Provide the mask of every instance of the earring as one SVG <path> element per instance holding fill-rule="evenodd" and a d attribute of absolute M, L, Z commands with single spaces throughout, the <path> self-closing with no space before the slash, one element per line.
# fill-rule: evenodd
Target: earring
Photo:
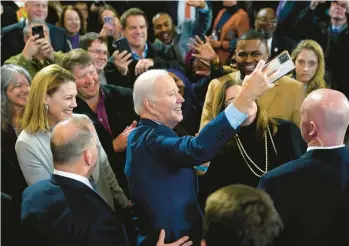
<path fill-rule="evenodd" d="M 44 104 L 44 111 L 47 112 L 48 112 L 48 104 Z"/>

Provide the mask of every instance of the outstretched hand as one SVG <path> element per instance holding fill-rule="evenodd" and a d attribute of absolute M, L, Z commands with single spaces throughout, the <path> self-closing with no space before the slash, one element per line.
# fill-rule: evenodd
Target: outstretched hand
<path fill-rule="evenodd" d="M 185 236 L 174 242 L 170 244 L 165 244 L 164 239 L 165 241 L 165 230 L 162 229 L 160 232 L 158 241 L 156 245 L 157 246 L 189 246 L 193 244 L 192 241 L 188 241 L 189 239 L 189 237 L 187 236 Z"/>
<path fill-rule="evenodd" d="M 188 44 L 189 47 L 195 51 L 197 52 L 192 55 L 192 56 L 196 58 L 197 58 L 212 62 L 216 62 L 218 58 L 218 56 L 211 45 L 210 42 L 209 38 L 206 36 L 205 37 L 205 42 L 203 42 L 196 34 L 195 38 L 190 38 L 191 43 Z"/>

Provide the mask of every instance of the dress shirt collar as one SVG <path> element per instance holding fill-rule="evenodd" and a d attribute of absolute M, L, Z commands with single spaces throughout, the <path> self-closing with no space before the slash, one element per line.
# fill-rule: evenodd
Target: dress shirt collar
<path fill-rule="evenodd" d="M 75 180 L 83 183 L 93 190 L 93 189 L 88 179 L 88 178 L 72 173 L 70 173 L 63 171 L 54 169 L 53 174 L 61 176 L 68 178 L 73 179 Z"/>
<path fill-rule="evenodd" d="M 344 145 L 332 146 L 317 146 L 309 147 L 308 146 L 307 151 L 316 150 L 332 149 L 335 149 L 344 147 L 346 145 L 342 144 Z"/>

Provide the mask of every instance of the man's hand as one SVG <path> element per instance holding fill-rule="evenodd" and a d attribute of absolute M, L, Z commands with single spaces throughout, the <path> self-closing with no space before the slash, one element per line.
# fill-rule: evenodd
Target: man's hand
<path fill-rule="evenodd" d="M 241 92 L 238 94 L 233 102 L 234 106 L 241 112 L 248 114 L 251 103 L 258 99 L 263 93 L 274 86 L 274 84 L 269 83 L 267 72 L 263 71 L 264 66 L 266 61 L 261 60 L 257 65 L 254 71 L 250 75 L 246 75 L 242 84 L 243 88 Z M 275 74 L 273 72 L 270 76 Z"/>
<path fill-rule="evenodd" d="M 54 61 L 54 51 L 49 41 L 45 40 L 42 44 L 42 47 L 41 45 L 40 50 L 41 54 L 43 54 L 45 58 L 50 59 L 48 60 Z"/>
<path fill-rule="evenodd" d="M 166 244 L 164 243 L 165 237 L 165 230 L 162 229 L 159 235 L 159 239 L 156 245 L 157 246 L 189 246 L 193 244 L 192 241 L 188 241 L 189 239 L 189 237 L 187 236 L 185 236 L 174 242 L 170 244 Z"/>
<path fill-rule="evenodd" d="M 191 6 L 203 9 L 206 7 L 206 3 L 205 0 L 199 0 L 193 1 L 195 0 L 186 0 L 186 3 Z"/>
<path fill-rule="evenodd" d="M 130 52 L 129 54 L 126 50 L 122 51 L 119 55 L 119 51 L 117 50 L 113 53 L 114 61 L 115 65 L 118 70 L 121 74 L 125 76 L 127 74 L 128 70 L 128 66 L 132 61 L 132 59 L 130 59 L 132 55 Z"/>
<path fill-rule="evenodd" d="M 218 56 L 212 47 L 210 43 L 210 41 L 208 37 L 206 35 L 205 38 L 206 42 L 205 43 L 197 36 L 196 35 L 194 40 L 194 38 L 192 38 L 189 40 L 193 43 L 190 44 L 189 42 L 188 46 L 197 52 L 193 54 L 193 57 L 209 61 L 212 63 L 218 62 L 219 64 L 219 58 Z"/>
<path fill-rule="evenodd" d="M 137 76 L 147 71 L 150 67 L 154 66 L 154 62 L 153 59 L 145 58 L 147 59 L 140 59 L 136 65 L 135 70 L 135 75 Z"/>
<path fill-rule="evenodd" d="M 28 39 L 22 52 L 23 57 L 27 60 L 31 60 L 39 51 L 44 42 L 46 42 L 44 38 L 37 39 L 39 38 L 39 35 L 37 34 Z"/>
<path fill-rule="evenodd" d="M 113 141 L 113 147 L 115 152 L 121 152 L 125 151 L 127 144 L 128 137 L 131 132 L 136 128 L 137 124 L 136 120 L 135 122 L 134 120 L 131 125 L 126 127 L 123 132 L 118 135 Z"/>

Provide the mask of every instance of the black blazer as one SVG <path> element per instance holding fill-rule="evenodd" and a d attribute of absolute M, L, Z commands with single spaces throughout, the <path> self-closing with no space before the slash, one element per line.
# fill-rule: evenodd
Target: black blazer
<path fill-rule="evenodd" d="M 77 106 L 74 110 L 74 113 L 78 113 L 87 115 L 92 120 L 98 135 L 100 141 L 108 157 L 109 162 L 113 170 L 120 185 L 123 189 L 126 195 L 128 196 L 128 187 L 126 178 L 124 173 L 124 169 L 126 157 L 124 152 L 119 153 L 115 153 L 112 142 L 121 132 L 135 120 L 139 120 L 134 110 L 133 105 L 132 91 L 128 88 L 110 85 L 101 85 L 100 89 L 104 92 L 105 96 L 104 102 L 108 118 L 108 122 L 112 132 L 112 137 L 99 121 L 95 112 L 93 112 L 86 102 L 77 96 Z"/>
<path fill-rule="evenodd" d="M 276 56 L 285 50 L 287 50 L 290 55 L 295 47 L 296 47 L 297 43 L 297 42 L 293 40 L 282 35 L 280 35 L 276 33 L 274 33 L 271 46 L 270 59 L 274 58 Z"/>
<path fill-rule="evenodd" d="M 25 45 L 24 41 L 23 30 L 25 26 L 25 20 L 17 23 L 13 24 L 2 29 L 3 35 L 1 39 L 1 65 L 9 58 L 22 52 Z M 52 47 L 56 51 L 68 52 L 70 50 L 68 45 L 66 33 L 65 29 L 57 27 L 51 24 L 46 23 L 49 29 L 50 33 L 50 38 Z"/>
<path fill-rule="evenodd" d="M 309 150 L 301 158 L 283 165 L 269 172 L 262 177 L 259 184 L 259 188 L 266 190 L 274 201 L 275 206 L 282 218 L 285 228 L 276 245 L 293 245 L 301 246 L 305 245 L 330 246 L 349 245 L 348 231 L 349 211 L 349 150 L 345 147 L 333 149 Z"/>
<path fill-rule="evenodd" d="M 66 246 L 110 245 L 129 245 L 123 226 L 116 217 L 114 213 L 101 197 L 93 190 L 81 182 L 68 178 L 53 174 L 50 179 L 41 181 L 27 188 L 23 193 L 22 208 L 22 214 L 21 216 L 23 228 L 26 234 L 27 243 L 31 245 L 44 245 L 49 246 L 53 245 Z"/>

